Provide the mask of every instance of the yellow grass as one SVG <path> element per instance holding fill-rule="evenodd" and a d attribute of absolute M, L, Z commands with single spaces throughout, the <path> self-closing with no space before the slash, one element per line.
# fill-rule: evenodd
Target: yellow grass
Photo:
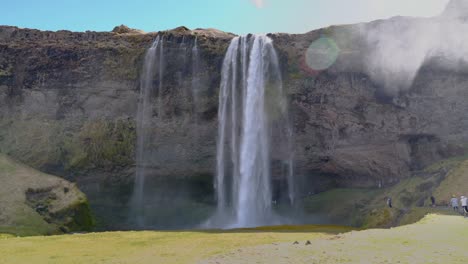
<path fill-rule="evenodd" d="M 340 263 L 409 263 L 413 264 L 422 263 L 465 263 L 468 258 L 468 253 L 466 249 L 468 242 L 468 220 L 458 216 L 451 216 L 429 215 L 421 221 L 415 224 L 386 230 L 378 229 L 347 233 L 342 235 L 321 239 L 311 240 L 311 245 L 306 245 L 302 240 L 297 246 L 290 243 L 272 244 L 245 248 L 237 252 L 232 252 L 212 257 L 201 263 Z"/>
<path fill-rule="evenodd" d="M 240 248 L 276 242 L 287 242 L 297 240 L 325 238 L 332 233 L 348 231 L 349 229 L 341 227 L 313 226 L 305 226 L 293 230 L 283 227 L 268 231 L 264 229 L 255 231 L 243 230 L 220 232 L 211 231 L 203 232 L 158 232 L 154 231 L 132 232 L 116 232 L 94 233 L 78 235 L 63 235 L 59 236 L 10 238 L 0 239 L 0 263 L 11 263 L 19 264 L 23 263 L 48 264 L 58 263 L 62 264 L 75 263 L 152 263 L 193 263 L 197 261 L 214 255 L 221 254 Z M 327 236 L 324 232 L 330 232 Z"/>
<path fill-rule="evenodd" d="M 466 248 L 468 241 L 468 219 L 458 216 L 429 215 L 418 223 L 391 229 L 379 229 L 360 231 L 353 231 L 337 235 L 335 233 L 347 230 L 339 227 L 314 227 L 310 226 L 293 228 L 281 227 L 274 229 L 228 231 L 224 232 L 191 232 L 187 231 L 175 232 L 112 232 L 42 237 L 0 238 L 0 263 L 13 263 L 17 264 L 28 263 L 66 264 L 73 263 L 133 263 L 256 263 L 463 263 L 468 257 Z M 306 246 L 305 243 L 308 239 L 313 244 Z M 293 245 L 293 241 L 298 241 L 299 245 Z"/>

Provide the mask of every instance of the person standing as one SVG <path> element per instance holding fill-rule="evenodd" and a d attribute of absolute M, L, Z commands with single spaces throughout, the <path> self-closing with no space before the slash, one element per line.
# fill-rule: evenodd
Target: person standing
<path fill-rule="evenodd" d="M 392 201 L 391 197 L 388 197 L 387 200 L 387 204 L 389 208 L 392 208 Z"/>
<path fill-rule="evenodd" d="M 432 194 L 430 198 L 431 202 L 431 206 L 433 207 L 437 206 L 435 204 L 435 198 Z"/>
<path fill-rule="evenodd" d="M 454 196 L 456 195 L 452 195 L 452 199 L 451 197 L 450 203 L 454 211 L 459 212 L 459 210 L 458 199 Z"/>
<path fill-rule="evenodd" d="M 464 216 L 466 219 L 468 212 L 468 198 L 464 196 L 463 197 L 462 195 L 460 200 Z"/>

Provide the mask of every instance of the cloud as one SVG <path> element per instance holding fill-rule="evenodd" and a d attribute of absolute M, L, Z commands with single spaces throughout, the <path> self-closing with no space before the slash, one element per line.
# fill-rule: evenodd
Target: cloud
<path fill-rule="evenodd" d="M 265 0 L 249 0 L 258 8 L 263 8 L 265 5 Z"/>

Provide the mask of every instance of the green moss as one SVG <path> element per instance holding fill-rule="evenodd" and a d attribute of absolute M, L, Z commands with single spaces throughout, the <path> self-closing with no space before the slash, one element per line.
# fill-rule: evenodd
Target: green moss
<path fill-rule="evenodd" d="M 454 213 L 444 207 L 432 208 L 430 198 L 432 194 L 436 199 L 436 203 L 440 206 L 446 206 L 452 194 L 458 196 L 467 194 L 468 186 L 468 160 L 466 156 L 460 156 L 438 162 L 426 168 L 420 177 L 415 176 L 401 181 L 393 186 L 380 189 L 337 189 L 318 194 L 304 200 L 305 207 L 308 212 L 323 214 L 330 217 L 332 221 L 345 224 L 350 224 L 367 228 L 376 227 L 386 227 L 404 224 L 415 223 L 429 213 L 448 214 Z M 388 208 L 385 201 L 387 197 L 391 197 L 393 201 L 393 208 Z M 447 172 L 448 176 L 444 177 Z"/>
<path fill-rule="evenodd" d="M 112 77 L 120 79 L 130 80 L 134 80 L 138 79 L 139 75 L 139 64 L 146 49 L 131 49 L 124 47 L 123 48 L 119 48 L 111 51 L 114 54 L 108 54 L 103 62 L 107 73 Z"/>
<path fill-rule="evenodd" d="M 13 75 L 13 67 L 10 65 L 6 65 L 8 66 L 0 67 L 0 77 L 9 77 Z"/>
<path fill-rule="evenodd" d="M 307 211 L 313 213 L 317 213 L 326 215 L 333 221 L 342 224 L 346 224 L 368 228 L 375 227 L 386 227 L 398 225 L 404 215 L 409 212 L 414 208 L 419 208 L 430 204 L 429 198 L 437 184 L 437 176 L 427 178 L 415 177 L 403 180 L 394 186 L 380 189 L 336 189 L 307 198 L 304 203 Z M 393 201 L 393 208 L 387 208 L 386 201 L 386 197 L 391 197 Z M 425 215 L 414 215 L 414 219 L 418 220 Z"/>
<path fill-rule="evenodd" d="M 427 215 L 429 214 L 450 215 L 457 215 L 457 213 L 456 213 L 451 210 L 447 210 L 444 208 L 422 207 L 414 207 L 403 215 L 401 219 L 399 224 L 402 225 L 406 225 L 415 223 L 419 221 Z"/>
<path fill-rule="evenodd" d="M 36 119 L 32 120 L 12 120 L 0 120 L 0 152 L 5 153 L 12 157 L 33 167 L 39 169 L 54 167 L 67 171 L 76 170 L 83 170 L 94 168 L 112 169 L 119 166 L 130 166 L 134 164 L 134 148 L 136 137 L 136 130 L 134 121 L 125 119 L 115 120 L 93 120 L 81 124 L 77 122 L 72 130 L 63 123 L 57 121 Z"/>
<path fill-rule="evenodd" d="M 136 130 L 134 122 L 127 120 L 120 120 L 113 122 L 102 120 L 96 120 L 85 124 L 77 136 L 65 144 L 67 152 L 66 153 L 67 169 L 81 169 L 93 167 L 108 168 L 119 166 L 127 166 L 134 163 L 134 148 L 136 137 Z"/>
<path fill-rule="evenodd" d="M 0 138 L 3 138 L 0 142 L 0 151 L 11 156 L 16 159 L 36 168 L 40 168 L 47 164 L 57 164 L 60 162 L 61 150 L 61 141 L 64 137 L 63 128 L 58 122 L 42 120 L 24 120 L 11 118 L 10 120 L 4 119 L 0 121 Z"/>
<path fill-rule="evenodd" d="M 0 220 L 0 233 L 7 233 L 19 236 L 48 235 L 71 231 L 90 231 L 94 225 L 94 221 L 85 195 L 74 186 L 65 182 L 54 176 L 42 173 L 13 160 L 0 153 L 0 199 L 2 202 L 2 216 Z"/>
<path fill-rule="evenodd" d="M 4 233 L 11 234 L 17 236 L 35 236 L 47 234 L 58 234 L 57 226 L 50 224 L 46 223 L 39 214 L 37 214 L 29 208 L 22 204 L 17 203 L 8 205 L 9 207 L 16 207 L 14 215 L 9 216 L 15 221 L 7 225 L 0 225 L 0 233 Z"/>
<path fill-rule="evenodd" d="M 305 210 L 310 213 L 322 213 L 328 216 L 332 221 L 347 225 L 360 226 L 362 223 L 362 211 L 369 206 L 369 205 L 380 192 L 376 190 L 366 189 L 333 189 L 333 190 L 322 193 L 306 198 L 304 202 Z"/>
<path fill-rule="evenodd" d="M 72 217 L 73 220 L 66 225 L 69 231 L 92 231 L 96 224 L 95 220 L 92 214 L 88 201 L 86 200 L 75 205 L 68 209 L 66 214 Z"/>
<path fill-rule="evenodd" d="M 433 195 L 438 199 L 437 203 L 443 205 L 447 205 L 452 195 L 456 195 L 458 197 L 462 195 L 468 195 L 468 160 L 464 160 L 464 161 L 456 163 L 459 165 L 453 167 L 448 173 L 448 174 L 445 178 L 435 190 Z"/>
<path fill-rule="evenodd" d="M 0 173 L 14 173 L 14 172 L 16 169 L 16 167 L 3 156 L 0 156 Z"/>
<path fill-rule="evenodd" d="M 433 164 L 429 166 L 424 169 L 424 172 L 431 173 L 436 172 L 442 170 L 449 170 L 458 166 L 459 164 L 468 159 L 468 155 L 464 155 L 462 156 L 458 156 L 447 159 L 442 160 Z"/>
<path fill-rule="evenodd" d="M 363 228 L 386 227 L 389 227 L 393 225 L 395 220 L 399 214 L 400 213 L 398 210 L 391 208 L 380 208 L 378 209 L 374 209 L 369 213 L 366 215 L 362 225 Z"/>

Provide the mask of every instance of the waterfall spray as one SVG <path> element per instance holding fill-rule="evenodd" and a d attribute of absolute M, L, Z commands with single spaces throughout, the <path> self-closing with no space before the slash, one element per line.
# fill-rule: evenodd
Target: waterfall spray
<path fill-rule="evenodd" d="M 192 49 L 192 81 L 191 86 L 193 110 L 191 111 L 193 112 L 192 117 L 194 118 L 194 122 L 197 123 L 197 113 L 199 101 L 200 79 L 199 73 L 200 69 L 200 57 L 198 45 L 198 39 L 196 36 Z"/>
<path fill-rule="evenodd" d="M 147 175 L 147 169 L 149 162 L 147 155 L 147 150 L 150 139 L 151 122 L 153 110 L 155 103 L 155 95 L 153 83 L 155 72 L 159 71 L 159 81 L 157 101 L 158 103 L 158 115 L 161 115 L 161 96 L 163 73 L 163 46 L 164 38 L 158 35 L 146 53 L 144 60 L 144 64 L 140 82 L 140 88 L 137 118 L 137 133 L 136 156 L 136 174 L 132 205 L 133 210 L 132 215 L 136 220 L 136 224 L 141 227 L 145 226 L 145 179 Z"/>

